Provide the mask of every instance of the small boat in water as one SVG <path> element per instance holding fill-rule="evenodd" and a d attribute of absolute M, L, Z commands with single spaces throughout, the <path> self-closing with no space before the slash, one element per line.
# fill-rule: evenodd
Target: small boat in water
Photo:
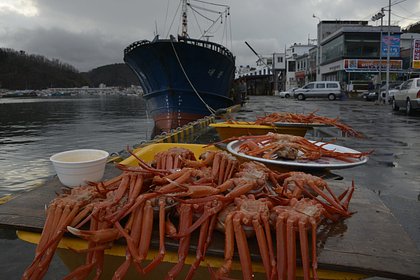
<path fill-rule="evenodd" d="M 168 39 L 161 39 L 158 35 L 151 41 L 143 40 L 132 43 L 124 51 L 124 60 L 137 75 L 144 92 L 143 96 L 147 102 L 148 110 L 155 123 L 155 133 L 168 132 L 172 129 L 183 126 L 193 121 L 215 113 L 219 109 L 230 107 L 234 102 L 229 96 L 231 85 L 234 78 L 235 64 L 235 59 L 232 53 L 222 45 L 206 40 L 189 38 L 187 31 L 187 7 L 191 7 L 190 0 L 182 0 L 182 33 L 176 39 L 173 35 Z M 221 19 L 229 14 L 229 7 L 222 5 L 225 11 L 219 15 Z M 201 38 L 206 37 L 205 33 Z"/>

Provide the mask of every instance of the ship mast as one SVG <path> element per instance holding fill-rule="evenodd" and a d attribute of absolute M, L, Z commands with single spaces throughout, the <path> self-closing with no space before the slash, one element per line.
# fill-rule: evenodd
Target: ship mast
<path fill-rule="evenodd" d="M 187 28 L 187 10 L 188 0 L 182 0 L 182 29 L 181 36 L 184 37 L 188 37 Z"/>

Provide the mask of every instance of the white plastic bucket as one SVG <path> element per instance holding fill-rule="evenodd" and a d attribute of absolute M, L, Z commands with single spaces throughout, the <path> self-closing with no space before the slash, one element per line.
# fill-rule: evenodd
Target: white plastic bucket
<path fill-rule="evenodd" d="M 71 187 L 86 185 L 87 181 L 97 182 L 101 180 L 104 174 L 106 162 L 109 155 L 109 153 L 103 150 L 87 149 L 79 149 L 77 150 L 73 150 L 57 153 L 50 157 L 50 160 L 53 164 L 60 182 L 64 185 Z"/>

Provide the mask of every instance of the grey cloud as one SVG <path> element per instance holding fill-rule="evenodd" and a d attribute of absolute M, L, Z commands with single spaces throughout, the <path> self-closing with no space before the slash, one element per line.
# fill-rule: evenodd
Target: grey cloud
<path fill-rule="evenodd" d="M 33 30 L 27 29 L 21 29 L 15 32 L 8 40 L 10 45 L 19 45 L 19 50 L 23 50 L 29 53 L 43 55 L 49 58 L 56 58 L 62 61 L 70 64 L 82 71 L 90 70 L 93 67 L 111 63 L 122 63 L 123 51 L 128 42 L 114 41 L 110 41 L 105 34 L 97 32 L 93 33 L 73 33 L 57 28 L 48 29 L 38 28 Z"/>
<path fill-rule="evenodd" d="M 156 26 L 159 34 L 166 38 L 167 33 L 176 35 L 179 27 L 179 17 L 175 20 L 169 33 L 168 30 L 174 18 L 174 14 L 180 2 L 176 0 L 125 0 L 121 1 L 109 0 L 33 0 L 40 11 L 38 17 L 25 17 L 21 15 L 0 12 L 0 47 L 9 47 L 58 59 L 71 64 L 83 71 L 98 66 L 110 63 L 121 62 L 123 49 L 133 41 L 153 38 Z M 338 0 L 227 0 L 216 0 L 217 2 L 231 6 L 231 20 L 232 42 L 227 43 L 237 57 L 237 65 L 255 64 L 256 57 L 244 42 L 249 42 L 260 54 L 269 54 L 282 51 L 294 43 L 307 43 L 308 38 L 315 38 L 318 19 L 312 17 L 313 13 L 322 20 L 347 19 L 369 20 L 371 16 L 388 3 L 382 0 L 354 0 L 350 1 Z M 404 16 L 413 17 L 420 12 L 420 1 L 409 0 L 392 7 L 393 11 Z M 190 24 L 195 25 L 195 18 L 190 15 Z M 414 12 L 414 16 L 407 13 Z"/>

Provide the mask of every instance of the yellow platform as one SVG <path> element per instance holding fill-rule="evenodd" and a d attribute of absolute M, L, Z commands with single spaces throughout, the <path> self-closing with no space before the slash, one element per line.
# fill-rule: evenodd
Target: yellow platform
<path fill-rule="evenodd" d="M 85 263 L 85 254 L 76 252 L 87 248 L 87 242 L 78 238 L 63 237 L 58 246 L 57 253 L 70 272 Z M 164 279 L 166 274 L 178 261 L 177 252 L 171 251 L 167 251 L 162 263 L 155 269 L 146 275 L 139 275 L 132 266 L 124 279 Z M 104 270 L 101 279 L 111 279 L 116 270 L 125 260 L 125 255 L 126 251 L 124 245 L 114 245 L 112 248 L 105 251 Z M 194 279 L 210 279 L 210 274 L 208 270 L 208 265 L 216 269 L 223 264 L 223 257 L 206 256 L 204 261 L 201 262 L 195 274 Z M 318 269 L 318 273 L 319 279 L 345 279 L 349 280 L 354 279 L 363 279 L 367 277 L 361 274 Z M 18 239 L 34 244 L 38 244 L 41 234 L 35 233 L 24 231 L 17 231 Z M 176 279 L 184 279 L 187 274 L 191 264 L 195 261 L 195 255 L 189 254 L 185 261 L 185 265 L 181 273 Z M 252 267 L 255 275 L 255 279 L 266 279 L 264 269 L 261 263 L 255 261 Z M 242 279 L 241 268 L 239 261 L 234 261 L 232 265 L 232 270 L 229 276 L 235 279 Z M 144 266 L 150 262 L 158 252 L 157 250 L 149 250 L 147 258 L 143 265 Z M 298 267 L 297 272 L 298 279 L 302 278 L 302 269 Z"/>
<path fill-rule="evenodd" d="M 269 132 L 284 134 L 289 134 L 303 137 L 311 126 L 301 127 L 291 125 L 285 126 L 279 126 L 257 125 L 251 124 L 248 122 L 236 122 L 234 123 L 222 122 L 219 123 L 212 123 L 208 126 L 215 128 L 220 138 L 223 140 L 233 137 L 237 137 L 247 135 L 263 135 Z"/>
<path fill-rule="evenodd" d="M 212 145 L 198 144 L 171 143 L 157 143 L 155 144 L 151 144 L 147 146 L 139 148 L 134 151 L 135 155 L 143 160 L 148 163 L 151 163 L 157 153 L 168 150 L 171 148 L 178 147 L 188 149 L 192 151 L 197 159 L 198 159 L 200 155 L 206 151 L 211 150 L 217 150 L 219 149 Z M 119 163 L 128 166 L 132 166 L 137 165 L 137 160 L 134 156 L 130 156 L 124 160 Z"/>

